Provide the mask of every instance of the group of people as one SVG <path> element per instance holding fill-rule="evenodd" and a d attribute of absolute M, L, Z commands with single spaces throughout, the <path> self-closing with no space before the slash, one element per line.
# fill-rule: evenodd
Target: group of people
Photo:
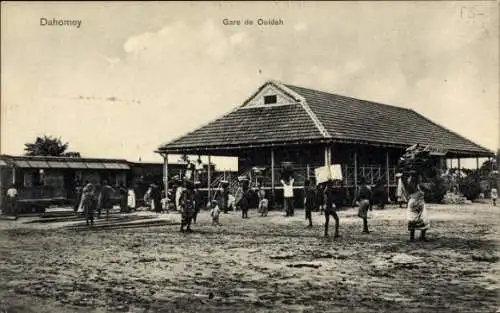
<path fill-rule="evenodd" d="M 78 214 L 83 214 L 86 218 L 86 223 L 88 227 L 94 225 L 94 219 L 96 211 L 99 219 L 103 210 L 106 214 L 106 219 L 109 219 L 110 210 L 113 208 L 113 194 L 115 193 L 115 189 L 104 179 L 101 185 L 86 181 L 82 186 L 77 182 L 76 193 L 76 199 L 74 207 L 74 211 Z M 120 195 L 119 202 L 121 212 L 128 212 L 136 207 L 135 193 L 132 188 L 128 188 L 122 184 L 116 188 Z"/>

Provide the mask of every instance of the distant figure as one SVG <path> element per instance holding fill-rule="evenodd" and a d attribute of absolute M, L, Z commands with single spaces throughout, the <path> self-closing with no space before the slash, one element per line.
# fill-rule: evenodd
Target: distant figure
<path fill-rule="evenodd" d="M 88 181 L 83 189 L 82 200 L 81 206 L 85 214 L 86 220 L 86 225 L 89 226 L 93 226 L 94 224 L 94 212 L 97 205 L 97 198 L 95 192 L 95 186 L 91 183 L 89 182 Z"/>
<path fill-rule="evenodd" d="M 143 199 L 146 206 L 148 207 L 150 211 L 154 211 L 154 205 L 151 200 L 152 187 L 150 185 L 144 195 Z"/>
<path fill-rule="evenodd" d="M 268 215 L 268 200 L 266 197 L 266 193 L 264 189 L 263 189 L 261 185 L 259 185 L 258 193 L 259 204 L 258 211 L 261 215 L 261 217 L 263 217 Z"/>
<path fill-rule="evenodd" d="M 187 232 L 192 232 L 191 228 L 191 224 L 192 218 L 195 208 L 195 196 L 192 183 L 186 180 L 184 183 L 185 187 L 181 196 L 180 203 L 182 210 L 182 218 L 180 231 L 184 233 L 184 226 Z"/>
<path fill-rule="evenodd" d="M 181 202 L 181 198 L 184 191 L 184 189 L 180 182 L 177 186 L 175 196 L 175 202 L 176 210 L 181 211 L 182 211 Z"/>
<path fill-rule="evenodd" d="M 203 206 L 204 198 L 203 199 L 203 194 L 200 189 L 200 187 L 201 183 L 199 181 L 195 181 L 194 185 L 195 185 L 194 195 L 195 199 L 195 209 L 193 213 L 193 217 L 192 220 L 195 225 L 196 223 L 198 214 Z"/>
<path fill-rule="evenodd" d="M 370 201 L 372 197 L 372 193 L 371 188 L 366 182 L 365 178 L 362 177 L 360 180 L 360 185 L 356 191 L 355 200 L 359 202 L 358 217 L 362 218 L 363 222 L 363 233 L 367 234 L 369 233 L 368 224 L 368 210 L 371 209 L 371 205 Z"/>
<path fill-rule="evenodd" d="M 229 192 L 228 195 L 228 210 L 230 210 L 235 211 L 236 209 L 236 198 L 232 195 L 233 194 Z"/>
<path fill-rule="evenodd" d="M 219 200 L 219 204 L 224 214 L 227 214 L 229 210 L 228 200 L 230 192 L 229 189 L 229 184 L 227 181 L 223 181 L 222 184 L 222 189 L 223 187 Z"/>
<path fill-rule="evenodd" d="M 120 211 L 121 213 L 125 213 L 128 212 L 127 203 L 128 194 L 128 190 L 123 183 L 119 186 L 120 200 Z"/>
<path fill-rule="evenodd" d="M 169 198 L 165 192 L 166 191 L 162 191 L 162 195 L 161 202 L 162 210 L 164 213 L 168 213 L 169 209 Z"/>
<path fill-rule="evenodd" d="M 335 231 L 334 236 L 335 238 L 339 237 L 339 218 L 336 212 L 336 207 L 335 203 L 337 199 L 335 197 L 335 192 L 333 186 L 333 181 L 328 179 L 324 193 L 324 200 L 325 212 L 324 210 L 325 218 L 325 225 L 324 236 L 327 237 L 328 235 L 328 231 L 330 215 L 332 215 L 335 221 Z"/>
<path fill-rule="evenodd" d="M 249 189 L 249 184 L 248 180 L 244 180 L 242 184 L 242 193 L 243 191 L 242 197 L 239 202 L 239 207 L 241 208 L 242 212 L 242 218 L 248 218 L 248 211 L 250 206 L 251 192 L 250 187 Z"/>
<path fill-rule="evenodd" d="M 388 195 L 386 190 L 384 184 L 380 178 L 376 183 L 374 188 L 373 189 L 372 194 L 370 199 L 371 201 L 371 205 L 377 205 L 380 209 L 384 209 L 386 203 L 387 203 L 388 199 Z"/>
<path fill-rule="evenodd" d="M 221 211 L 218 205 L 218 201 L 217 200 L 213 200 L 212 203 L 212 208 L 210 212 L 210 213 L 212 220 L 212 225 L 217 226 L 219 226 L 220 225 L 219 220 L 219 216 Z"/>
<path fill-rule="evenodd" d="M 281 182 L 283 186 L 284 200 L 284 205 L 286 213 L 285 217 L 293 216 L 294 214 L 294 208 L 293 201 L 294 197 L 293 186 L 294 181 L 293 177 L 289 177 L 286 181 L 282 179 Z"/>
<path fill-rule="evenodd" d="M 316 205 L 316 190 L 311 184 L 310 180 L 306 180 L 304 186 L 304 199 L 305 217 L 309 222 L 307 227 L 310 228 L 312 227 L 312 211 L 315 209 Z"/>
<path fill-rule="evenodd" d="M 136 197 L 134 189 L 131 187 L 128 188 L 127 204 L 129 211 L 137 209 L 136 208 Z"/>
<path fill-rule="evenodd" d="M 408 197 L 405 189 L 404 188 L 403 182 L 402 179 L 402 174 L 399 174 L 399 172 L 396 176 L 398 181 L 397 183 L 397 187 L 396 194 L 398 203 L 400 208 L 404 207 L 403 206 L 403 203 L 407 203 L 408 199 L 407 200 Z"/>
<path fill-rule="evenodd" d="M 496 201 L 498 197 L 498 192 L 496 187 L 492 187 L 494 188 L 491 188 L 491 197 L 493 204 L 493 206 L 496 206 Z"/>
<path fill-rule="evenodd" d="M 89 188 L 93 188 L 93 185 L 87 180 L 86 180 L 82 188 L 80 200 L 78 204 L 77 213 L 81 214 L 85 213 L 85 208 L 84 204 L 85 204 L 88 196 L 88 192 Z"/>
<path fill-rule="evenodd" d="M 77 181 L 76 184 L 75 189 L 75 193 L 76 197 L 75 202 L 73 207 L 75 213 L 78 212 L 79 207 L 81 202 L 83 189 L 80 182 Z"/>
<path fill-rule="evenodd" d="M 151 184 L 151 200 L 153 204 L 154 208 L 154 210 L 156 213 L 160 213 L 162 212 L 161 199 L 161 192 L 158 186 L 158 185 L 154 184 Z"/>
<path fill-rule="evenodd" d="M 112 208 L 112 203 L 111 196 L 114 191 L 112 187 L 108 184 L 107 180 L 104 180 L 102 184 L 101 193 L 101 204 L 99 208 L 98 209 L 98 218 L 100 218 L 102 208 L 106 211 L 106 218 L 108 221 L 110 211 Z"/>
<path fill-rule="evenodd" d="M 8 189 L 6 194 L 7 196 L 6 203 L 7 201 L 6 206 L 7 209 L 5 213 L 8 215 L 17 216 L 17 204 L 18 192 L 14 184 L 12 184 L 9 189 Z"/>

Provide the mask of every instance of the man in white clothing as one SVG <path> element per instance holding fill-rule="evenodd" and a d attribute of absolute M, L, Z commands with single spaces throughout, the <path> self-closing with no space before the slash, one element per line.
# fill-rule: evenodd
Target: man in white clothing
<path fill-rule="evenodd" d="M 286 213 L 286 217 L 294 215 L 294 211 L 293 200 L 294 199 L 293 188 L 294 179 L 291 177 L 286 181 L 282 179 L 281 182 L 283 186 L 284 196 L 284 205 Z"/>

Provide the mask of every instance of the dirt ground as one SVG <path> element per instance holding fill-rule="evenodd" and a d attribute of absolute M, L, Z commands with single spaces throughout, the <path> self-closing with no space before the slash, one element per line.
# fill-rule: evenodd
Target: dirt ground
<path fill-rule="evenodd" d="M 222 226 L 211 226 L 208 212 L 202 212 L 192 234 L 179 233 L 180 215 L 143 212 L 114 216 L 108 223 L 100 219 L 90 232 L 80 220 L 61 218 L 22 218 L 16 221 L 0 220 L 0 313 L 130 312 L 430 312 L 494 312 L 498 311 L 499 269 L 497 246 L 499 242 L 500 208 L 485 204 L 459 206 L 443 205 L 429 207 L 432 226 L 426 242 L 408 242 L 404 210 L 392 207 L 382 211 L 374 211 L 370 222 L 372 234 L 361 235 L 361 222 L 353 209 L 340 212 L 342 238 L 322 238 L 324 217 L 314 212 L 314 228 L 305 229 L 304 211 L 298 210 L 294 218 L 285 218 L 282 212 L 270 212 L 270 216 L 262 218 L 253 210 L 248 220 L 242 220 L 237 211 L 220 217 Z"/>

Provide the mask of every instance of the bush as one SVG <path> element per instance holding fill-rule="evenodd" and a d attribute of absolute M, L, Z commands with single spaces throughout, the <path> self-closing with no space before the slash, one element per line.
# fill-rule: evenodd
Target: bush
<path fill-rule="evenodd" d="M 445 179 L 441 177 L 437 176 L 427 185 L 429 186 L 425 193 L 425 201 L 429 203 L 440 203 L 444 200 L 443 199 L 449 188 L 448 184 L 446 179 Z"/>
<path fill-rule="evenodd" d="M 478 198 L 480 193 L 481 193 L 481 185 L 479 180 L 474 178 L 475 177 L 466 177 L 461 183 L 460 181 L 459 187 L 460 191 L 467 199 L 472 201 Z"/>

